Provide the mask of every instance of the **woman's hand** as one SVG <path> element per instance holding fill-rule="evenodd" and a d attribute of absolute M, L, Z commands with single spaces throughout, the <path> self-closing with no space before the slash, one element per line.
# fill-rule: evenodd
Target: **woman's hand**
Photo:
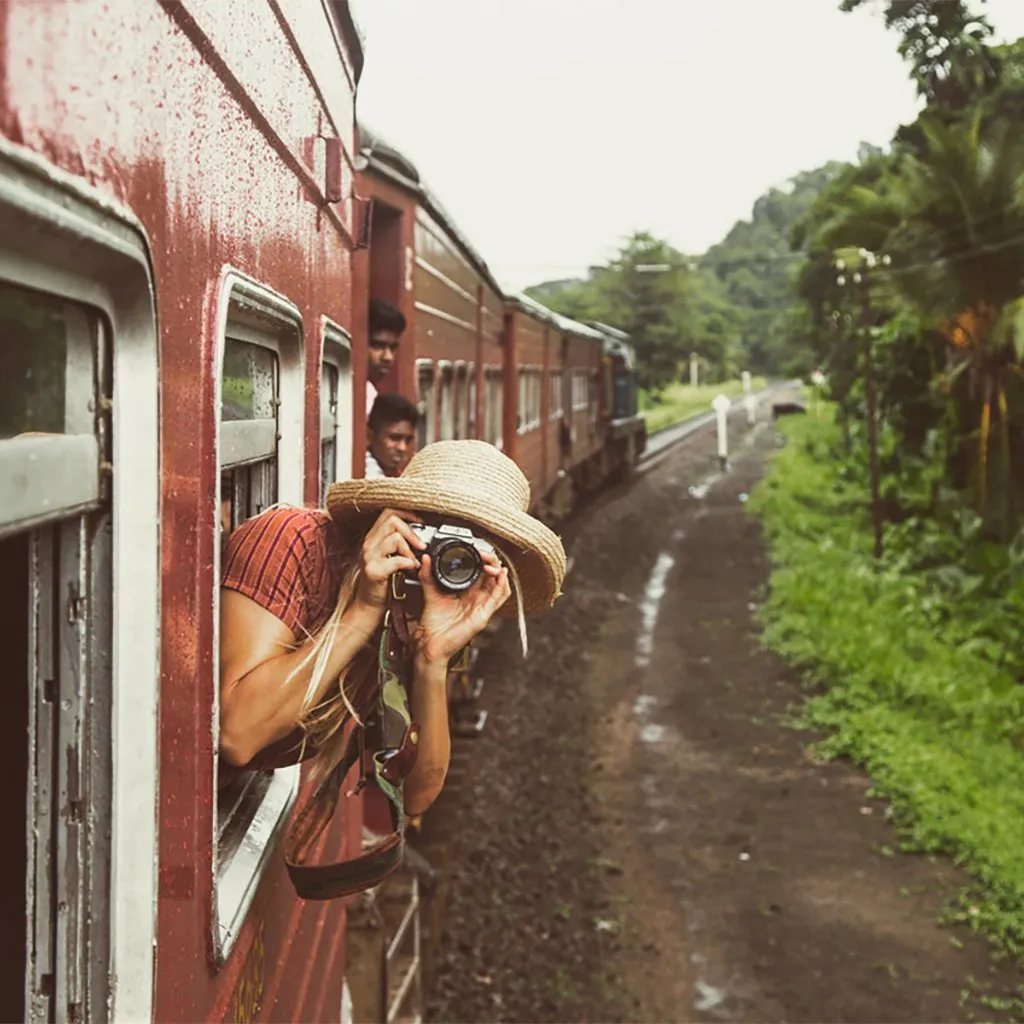
<path fill-rule="evenodd" d="M 432 576 L 429 556 L 423 556 L 419 574 L 424 594 L 424 605 L 419 624 L 418 656 L 428 663 L 446 662 L 468 644 L 487 624 L 493 615 L 509 597 L 511 592 L 507 568 L 502 567 L 496 555 L 482 551 L 483 573 L 470 589 L 460 593 L 450 593 L 440 588 Z"/>
<path fill-rule="evenodd" d="M 420 562 L 414 553 L 425 549 L 426 545 L 409 526 L 409 522 L 421 522 L 418 517 L 410 513 L 384 509 L 364 539 L 360 555 L 361 571 L 357 600 L 360 604 L 381 614 L 386 602 L 389 577 L 397 572 L 418 569 Z"/>

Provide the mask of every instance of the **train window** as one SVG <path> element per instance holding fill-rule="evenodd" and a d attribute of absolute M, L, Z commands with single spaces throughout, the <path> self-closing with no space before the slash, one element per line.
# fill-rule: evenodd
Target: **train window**
<path fill-rule="evenodd" d="M 549 375 L 549 418 L 554 419 L 562 416 L 563 408 L 562 377 L 561 371 L 557 372 L 551 372 Z"/>
<path fill-rule="evenodd" d="M 0 1002 L 2 1019 L 105 1019 L 108 940 L 103 910 L 110 905 L 112 626 L 113 606 L 110 406 L 112 394 L 111 336 L 107 320 L 95 308 L 8 283 L 0 283 L 0 491 L 4 496 L 0 527 L 0 630 L 11 680 L 0 757 L 5 780 L 0 815 L 11 856 L 0 882 L 7 912 L 0 933 L 7 964 Z"/>
<path fill-rule="evenodd" d="M 455 364 L 452 395 L 452 436 L 457 439 L 466 437 L 466 385 L 467 381 L 466 374 L 466 364 L 460 361 Z"/>
<path fill-rule="evenodd" d="M 573 412 L 579 412 L 587 409 L 588 403 L 588 390 L 587 371 L 577 370 L 573 372 L 571 380 L 572 390 L 571 400 Z"/>
<path fill-rule="evenodd" d="M 219 460 L 222 540 L 238 524 L 280 502 L 301 505 L 303 500 L 303 424 L 304 380 L 301 318 L 293 305 L 247 280 L 235 279 L 231 287 L 223 336 L 223 363 L 220 386 Z M 216 914 L 215 955 L 222 962 L 239 931 L 297 788 L 298 767 L 269 772 L 241 773 L 217 790 L 213 851 Z M 320 369 L 329 393 L 340 397 L 343 381 L 341 363 L 330 363 Z"/>
<path fill-rule="evenodd" d="M 535 429 L 540 425 L 541 407 L 541 372 L 538 368 L 528 367 L 520 369 L 518 381 L 519 387 L 518 433 L 523 434 Z"/>
<path fill-rule="evenodd" d="M 455 387 L 454 373 L 451 362 L 442 361 L 438 364 L 440 371 L 440 440 L 449 440 L 455 438 L 455 406 L 453 394 Z"/>
<path fill-rule="evenodd" d="M 476 375 L 474 363 L 469 363 L 466 374 L 466 395 L 463 436 L 469 438 L 475 438 L 477 434 L 476 409 Z"/>
<path fill-rule="evenodd" d="M 598 375 L 596 370 L 590 370 L 588 380 L 588 407 L 589 411 L 588 418 L 591 434 L 596 430 L 599 403 L 598 398 Z"/>
<path fill-rule="evenodd" d="M 503 387 L 502 370 L 497 367 L 486 367 L 485 372 L 485 439 L 499 449 L 503 448 Z"/>
<path fill-rule="evenodd" d="M 325 322 L 323 360 L 321 366 L 320 405 L 321 466 L 320 481 L 320 504 L 324 504 L 327 489 L 334 481 L 350 478 L 352 470 L 351 407 L 351 347 L 348 335 L 333 324 Z"/>
<path fill-rule="evenodd" d="M 418 448 L 422 448 L 435 440 L 434 404 L 434 369 L 432 361 L 420 359 L 417 362 L 417 404 L 420 415 L 420 422 L 418 428 Z"/>

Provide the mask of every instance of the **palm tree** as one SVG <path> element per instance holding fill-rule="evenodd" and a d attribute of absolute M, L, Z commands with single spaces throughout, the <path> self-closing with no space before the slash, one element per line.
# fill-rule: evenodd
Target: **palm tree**
<path fill-rule="evenodd" d="M 834 248 L 853 245 L 885 250 L 893 260 L 887 283 L 895 295 L 920 317 L 923 330 L 936 329 L 949 341 L 947 388 L 952 395 L 960 378 L 966 379 L 965 401 L 980 411 L 974 464 L 979 512 L 987 511 L 990 485 L 989 450 L 993 419 L 998 419 L 1007 524 L 1013 519 L 1011 475 L 1012 420 L 1024 410 L 1011 408 L 1008 399 L 1009 377 L 1021 374 L 1020 356 L 1024 341 L 1024 140 L 1009 123 L 985 125 L 980 113 L 968 120 L 948 124 L 926 114 L 919 121 L 921 146 L 901 155 L 897 167 L 874 187 L 854 185 L 845 196 L 837 197 L 818 230 L 818 239 Z"/>

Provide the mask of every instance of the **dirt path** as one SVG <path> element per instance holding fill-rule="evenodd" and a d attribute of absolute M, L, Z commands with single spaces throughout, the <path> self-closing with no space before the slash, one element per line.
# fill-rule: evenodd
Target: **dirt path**
<path fill-rule="evenodd" d="M 454 874 L 435 905 L 445 910 L 445 934 L 432 964 L 430 1019 L 438 1021 L 949 1021 L 971 1019 L 959 996 L 969 975 L 986 985 L 993 977 L 981 941 L 935 924 L 941 905 L 962 879 L 946 862 L 890 854 L 895 839 L 866 777 L 841 764 L 818 765 L 809 752 L 814 736 L 787 728 L 783 720 L 800 693 L 792 673 L 757 645 L 750 609 L 768 575 L 760 533 L 740 498 L 753 488 L 775 436 L 766 426 L 742 443 L 732 473 L 716 475 L 710 436 L 685 447 L 587 513 L 568 534 L 575 565 L 562 602 L 531 630 L 531 657 L 522 664 L 507 632 L 481 659 L 489 724 L 482 738 L 457 745 L 460 767 L 421 843 L 428 855 L 447 849 Z"/>

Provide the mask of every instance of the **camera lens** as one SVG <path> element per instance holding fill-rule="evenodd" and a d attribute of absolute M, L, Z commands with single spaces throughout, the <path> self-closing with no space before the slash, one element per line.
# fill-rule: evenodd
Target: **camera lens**
<path fill-rule="evenodd" d="M 440 586 L 452 591 L 461 591 L 471 586 L 482 570 L 482 563 L 475 547 L 460 540 L 453 539 L 440 544 L 432 556 L 432 564 L 435 578 Z"/>

